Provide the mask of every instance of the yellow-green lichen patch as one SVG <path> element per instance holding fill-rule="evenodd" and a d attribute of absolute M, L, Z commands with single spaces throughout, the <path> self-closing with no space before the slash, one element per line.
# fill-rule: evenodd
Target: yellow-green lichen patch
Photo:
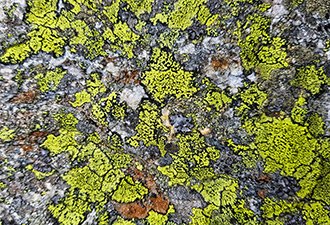
<path fill-rule="evenodd" d="M 307 123 L 309 132 L 315 137 L 319 137 L 325 134 L 325 130 L 324 128 L 325 124 L 322 118 L 319 114 L 315 113 L 313 113 L 313 114 L 309 116 L 306 122 Z"/>
<path fill-rule="evenodd" d="M 226 105 L 230 104 L 232 101 L 232 99 L 227 96 L 224 92 L 212 91 L 209 91 L 204 99 L 207 103 L 208 104 L 213 107 L 218 111 L 219 111 Z"/>
<path fill-rule="evenodd" d="M 258 14 L 248 16 L 246 24 L 243 26 L 243 30 L 249 29 L 247 36 L 243 38 L 240 32 L 238 36 L 239 39 L 238 44 L 241 49 L 241 53 L 240 54 L 244 68 L 247 70 L 255 69 L 259 73 L 261 78 L 265 79 L 269 79 L 273 70 L 284 68 L 288 66 L 288 64 L 286 60 L 287 54 L 284 47 L 285 43 L 285 40 L 278 37 L 271 37 L 269 33 L 270 19 L 269 19 Z"/>
<path fill-rule="evenodd" d="M 246 90 L 239 93 L 239 97 L 240 97 L 242 101 L 239 107 L 237 107 L 237 110 L 240 115 L 244 115 L 250 110 L 254 109 L 258 110 L 262 109 L 263 106 L 266 101 L 268 96 L 267 93 L 259 89 L 256 84 L 253 84 L 247 89 Z"/>
<path fill-rule="evenodd" d="M 82 90 L 82 91 L 75 94 L 75 101 L 70 104 L 74 107 L 78 107 L 83 105 L 83 104 L 91 102 L 91 98 L 90 94 L 85 90 Z"/>
<path fill-rule="evenodd" d="M 85 220 L 85 216 L 86 212 L 90 211 L 89 201 L 88 200 L 88 196 L 85 194 L 78 193 L 78 194 L 72 191 L 72 192 L 68 193 L 66 197 L 65 198 L 61 200 L 61 202 L 56 205 L 50 205 L 48 208 L 54 217 L 57 218 L 58 222 L 62 225 L 76 225 L 80 224 Z"/>
<path fill-rule="evenodd" d="M 130 10 L 138 17 L 140 17 L 141 14 L 146 13 L 151 13 L 152 7 L 152 3 L 155 1 L 153 0 L 123 0 L 128 3 L 129 7 Z"/>
<path fill-rule="evenodd" d="M 118 217 L 116 221 L 114 221 L 113 225 L 134 225 L 136 224 L 131 221 L 127 220 L 126 220 L 120 217 Z"/>
<path fill-rule="evenodd" d="M 148 192 L 148 189 L 145 187 L 140 183 L 136 181 L 134 182 L 132 178 L 131 177 L 127 177 L 122 180 L 118 186 L 117 190 L 113 193 L 112 198 L 113 200 L 121 203 L 125 203 L 132 202 L 138 199 L 142 199 Z"/>
<path fill-rule="evenodd" d="M 175 96 L 176 98 L 187 97 L 185 98 L 192 96 L 197 90 L 193 85 L 193 73 L 184 71 L 181 67 L 173 58 L 172 54 L 161 50 L 157 48 L 153 50 L 152 59 L 152 63 L 150 64 L 151 70 L 147 71 L 143 74 L 143 79 L 142 83 L 146 85 L 148 90 L 152 95 L 154 99 L 160 102 L 164 101 L 165 98 L 169 96 Z"/>
<path fill-rule="evenodd" d="M 319 93 L 322 85 L 327 83 L 327 78 L 322 68 L 317 69 L 314 64 L 306 67 L 299 68 L 296 74 L 294 79 L 291 81 L 291 85 L 302 88 L 312 93 L 312 94 L 316 94 Z"/>
<path fill-rule="evenodd" d="M 155 24 L 158 20 L 164 23 L 167 23 L 169 28 L 173 29 L 185 30 L 194 23 L 193 19 L 197 17 L 201 22 L 207 23 L 209 19 L 214 20 L 214 18 L 210 19 L 213 15 L 206 10 L 208 10 L 205 5 L 206 1 L 204 0 L 193 1 L 189 0 L 180 0 L 174 3 L 174 9 L 173 11 L 156 14 L 152 21 Z M 199 11 L 201 13 L 198 15 Z"/>
<path fill-rule="evenodd" d="M 244 127 L 249 133 L 255 135 L 255 141 L 250 144 L 250 148 L 256 150 L 265 161 L 265 172 L 276 172 L 277 170 L 281 171 L 281 174 L 287 176 L 291 176 L 299 180 L 299 184 L 302 188 L 297 192 L 297 196 L 303 198 L 311 195 L 313 188 L 316 186 L 324 168 L 322 168 L 324 163 L 320 157 L 328 146 L 328 141 L 316 139 L 309 131 L 307 127 L 293 122 L 290 118 L 272 118 L 264 115 L 260 118 L 245 123 Z"/>
<path fill-rule="evenodd" d="M 3 127 L 0 131 L 0 140 L 4 142 L 7 142 L 13 140 L 15 136 L 15 130 L 13 129 L 9 129 L 9 128 L 5 126 L 6 127 Z"/>
<path fill-rule="evenodd" d="M 307 108 L 306 104 L 307 104 L 306 100 L 301 94 L 295 103 L 295 104 L 292 110 L 291 111 L 291 117 L 293 120 L 294 121 L 300 124 L 303 124 L 305 120 L 307 112 Z"/>
<path fill-rule="evenodd" d="M 168 216 L 170 214 L 175 212 L 173 205 L 170 205 L 168 210 L 166 214 L 165 215 L 158 213 L 154 211 L 153 210 L 149 212 L 149 214 L 147 218 L 148 224 L 153 225 L 163 225 L 167 224 Z"/>
<path fill-rule="evenodd" d="M 166 127 L 162 124 L 160 112 L 157 106 L 156 105 L 149 102 L 146 102 L 141 105 L 141 111 L 139 115 L 139 123 L 136 127 L 135 129 L 137 133 L 128 140 L 129 144 L 135 147 L 139 146 L 141 144 L 138 142 L 143 142 L 144 145 L 148 147 L 151 146 L 157 146 L 162 145 L 163 139 L 157 136 L 161 131 L 165 131 Z"/>
<path fill-rule="evenodd" d="M 213 204 L 218 207 L 223 206 L 232 205 L 235 203 L 237 196 L 236 191 L 238 187 L 238 182 L 233 179 L 229 177 L 221 177 L 219 178 L 215 178 L 214 180 L 204 181 L 200 184 L 195 186 L 193 186 L 193 188 L 200 192 L 206 202 Z"/>
<path fill-rule="evenodd" d="M 179 184 L 182 185 L 186 185 L 190 183 L 190 179 L 195 178 L 199 180 L 205 180 L 213 178 L 214 174 L 210 166 L 210 162 L 215 160 L 219 158 L 220 156 L 219 150 L 213 147 L 208 146 L 205 142 L 205 140 L 198 131 L 195 131 L 190 134 L 185 135 L 181 134 L 177 136 L 178 142 L 174 144 L 178 146 L 178 151 L 170 153 L 173 159 L 173 164 L 160 167 L 159 165 L 158 169 L 161 173 L 169 177 L 169 185 L 171 186 Z"/>
<path fill-rule="evenodd" d="M 61 68 L 59 67 L 54 70 L 50 71 L 47 71 L 45 74 L 41 73 L 38 74 L 34 77 L 36 78 L 38 82 L 39 88 L 42 92 L 53 91 L 55 91 L 60 82 L 67 72 Z"/>
<path fill-rule="evenodd" d="M 31 50 L 28 44 L 24 43 L 20 43 L 20 44 L 15 45 L 8 48 L 3 55 L 0 56 L 0 61 L 4 63 L 9 63 L 14 64 L 22 62 L 24 60 L 31 55 Z"/>
<path fill-rule="evenodd" d="M 31 171 L 35 176 L 38 180 L 40 180 L 52 175 L 54 172 L 54 170 L 49 172 L 41 172 L 33 168 L 34 167 L 30 164 L 31 165 L 27 165 L 26 168 L 26 169 Z"/>
<path fill-rule="evenodd" d="M 296 168 L 297 168 L 301 165 L 310 165 L 315 156 L 315 152 L 318 148 L 318 141 L 311 136 L 306 127 L 301 126 L 292 122 L 290 118 L 281 119 L 264 117 L 257 121 L 251 126 L 245 127 L 248 132 L 255 135 L 255 141 L 253 144 L 260 154 L 266 161 L 266 166 L 265 170 L 268 172 L 274 172 L 278 169 L 282 170 L 282 173 L 286 175 L 292 176 Z"/>

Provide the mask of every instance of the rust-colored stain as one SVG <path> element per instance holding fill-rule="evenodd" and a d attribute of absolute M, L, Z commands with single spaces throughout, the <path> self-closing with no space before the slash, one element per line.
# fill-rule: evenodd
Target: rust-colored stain
<path fill-rule="evenodd" d="M 151 203 L 150 204 L 152 209 L 157 212 L 159 213 L 166 214 L 167 211 L 169 207 L 169 199 L 164 196 L 160 194 L 155 197 L 151 197 L 150 200 Z"/>
<path fill-rule="evenodd" d="M 115 205 L 115 209 L 121 214 L 121 216 L 127 219 L 134 219 L 132 218 L 138 219 L 142 219 L 147 217 L 148 215 L 149 209 L 146 207 L 140 202 L 131 202 L 133 203 L 119 204 Z"/>
<path fill-rule="evenodd" d="M 29 91 L 21 93 L 20 93 L 16 96 L 11 99 L 11 102 L 16 103 L 32 103 L 35 99 L 37 95 L 37 92 L 33 90 L 29 90 Z"/>
<path fill-rule="evenodd" d="M 224 70 L 228 68 L 229 64 L 227 60 L 223 58 L 212 58 L 211 63 L 212 67 L 216 70 Z"/>
<path fill-rule="evenodd" d="M 32 151 L 33 150 L 33 146 L 29 145 L 23 145 L 22 147 L 23 151 L 28 152 Z"/>
<path fill-rule="evenodd" d="M 153 210 L 157 212 L 162 214 L 166 214 L 169 208 L 169 200 L 164 194 L 160 193 L 155 181 L 151 175 L 137 169 L 133 168 L 128 171 L 134 180 L 141 182 L 144 186 L 148 188 L 150 194 L 144 199 L 140 201 L 136 201 L 131 203 L 115 203 L 115 208 L 122 217 L 129 219 L 142 219 L 148 216 L 150 210 Z"/>

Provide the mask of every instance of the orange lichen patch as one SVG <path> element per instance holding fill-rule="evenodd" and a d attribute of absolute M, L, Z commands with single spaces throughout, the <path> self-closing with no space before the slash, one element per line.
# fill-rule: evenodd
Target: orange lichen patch
<path fill-rule="evenodd" d="M 155 197 L 151 197 L 150 200 L 151 209 L 159 213 L 166 214 L 168 210 L 169 206 L 169 199 L 164 196 L 160 194 Z"/>
<path fill-rule="evenodd" d="M 33 90 L 29 90 L 29 91 L 21 93 L 20 93 L 16 96 L 11 99 L 11 102 L 16 103 L 32 103 L 35 99 L 37 95 L 37 92 Z"/>
<path fill-rule="evenodd" d="M 216 70 L 224 70 L 228 68 L 229 64 L 227 60 L 223 58 L 212 58 L 211 63 L 211 64 L 215 71 Z"/>
<path fill-rule="evenodd" d="M 142 219 L 147 217 L 148 215 L 149 209 L 146 207 L 140 202 L 132 202 L 134 203 L 117 204 L 115 205 L 115 209 L 119 212 L 121 216 L 127 219 Z"/>

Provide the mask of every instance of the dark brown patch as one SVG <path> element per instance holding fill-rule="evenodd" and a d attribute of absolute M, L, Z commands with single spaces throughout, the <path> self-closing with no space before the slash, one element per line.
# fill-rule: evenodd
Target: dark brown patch
<path fill-rule="evenodd" d="M 35 99 L 37 95 L 37 92 L 33 90 L 29 90 L 29 91 L 21 93 L 20 93 L 16 96 L 11 99 L 11 102 L 16 103 L 32 103 Z"/>
<path fill-rule="evenodd" d="M 212 58 L 211 63 L 212 67 L 216 70 L 224 70 L 228 68 L 229 64 L 227 60 L 223 58 Z"/>

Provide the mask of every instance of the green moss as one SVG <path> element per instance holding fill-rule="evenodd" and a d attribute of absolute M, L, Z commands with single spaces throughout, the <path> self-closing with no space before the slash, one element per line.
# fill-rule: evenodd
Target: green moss
<path fill-rule="evenodd" d="M 85 90 L 82 90 L 82 91 L 75 94 L 75 101 L 70 103 L 74 107 L 78 107 L 83 105 L 83 104 L 91 102 L 91 97 L 89 93 Z"/>
<path fill-rule="evenodd" d="M 0 140 L 4 142 L 8 142 L 14 139 L 15 135 L 15 130 L 11 129 L 10 129 L 6 126 L 4 126 L 0 131 Z"/>
<path fill-rule="evenodd" d="M 321 86 L 326 83 L 327 78 L 322 68 L 317 69 L 314 65 L 309 65 L 298 69 L 294 79 L 291 81 L 291 85 L 302 88 L 312 93 L 313 95 L 319 93 L 321 89 Z"/>
<path fill-rule="evenodd" d="M 59 67 L 58 66 L 55 70 L 46 72 L 45 74 L 40 73 L 35 76 L 36 80 L 37 79 L 39 87 L 42 92 L 53 91 L 55 91 L 60 82 L 67 72 L 68 71 L 66 71 Z"/>
<path fill-rule="evenodd" d="M 127 177 L 122 180 L 118 186 L 117 190 L 113 193 L 112 198 L 115 201 L 122 203 L 127 203 L 132 202 L 136 200 L 141 199 L 148 193 L 148 189 L 145 187 L 140 183 L 136 181 L 134 182 L 132 178 L 131 177 Z"/>

